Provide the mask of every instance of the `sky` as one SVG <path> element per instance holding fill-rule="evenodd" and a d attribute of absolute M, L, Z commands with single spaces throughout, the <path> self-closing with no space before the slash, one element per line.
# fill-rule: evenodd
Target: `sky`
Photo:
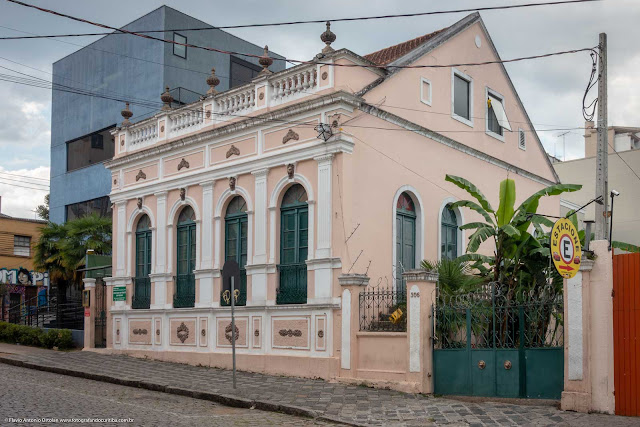
<path fill-rule="evenodd" d="M 597 46 L 600 31 L 608 34 L 609 125 L 639 126 L 640 96 L 640 26 L 636 24 L 640 13 L 640 0 L 604 0 L 600 2 L 482 12 L 482 17 L 502 59 L 542 54 L 554 51 Z M 207 0 L 173 1 L 138 0 L 134 1 L 112 0 L 108 2 L 80 0 L 53 1 L 26 0 L 31 3 L 116 27 L 120 27 L 165 4 L 213 25 L 229 25 L 393 14 L 523 3 L 530 1 L 488 0 L 458 0 L 440 1 L 406 0 L 395 2 L 384 0 L 324 0 L 321 8 L 310 8 L 308 2 L 288 0 L 237 0 L 231 3 L 213 2 Z M 46 191 L 37 190 L 49 175 L 51 90 L 36 88 L 0 81 L 0 179 L 1 213 L 33 219 L 35 207 L 43 202 Z M 539 129 L 583 127 L 582 99 L 591 69 L 591 60 L 587 52 L 508 64 L 507 69 L 535 127 Z M 332 31 L 338 36 L 332 47 L 344 47 L 363 55 L 451 25 L 468 13 L 419 17 L 332 23 Z M 0 68 L 0 74 L 16 75 L 11 69 L 49 80 L 53 62 L 77 50 L 99 37 L 75 37 L 77 38 L 0 41 Z M 322 24 L 237 29 L 228 31 L 258 45 L 268 44 L 271 50 L 291 58 L 310 59 L 323 46 L 318 37 L 325 28 Z M 104 31 L 96 27 L 40 12 L 0 0 L 0 36 L 94 32 Z M 560 158 L 573 159 L 582 157 L 584 152 L 582 130 L 577 129 L 561 137 L 559 132 L 538 132 L 547 152 Z M 9 178 L 41 184 L 29 189 L 15 187 Z"/>

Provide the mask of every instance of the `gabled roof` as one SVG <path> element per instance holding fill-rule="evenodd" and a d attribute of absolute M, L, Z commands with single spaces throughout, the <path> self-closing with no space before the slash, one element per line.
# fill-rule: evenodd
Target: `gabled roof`
<path fill-rule="evenodd" d="M 424 35 L 380 50 L 363 56 L 365 58 L 379 65 L 386 65 L 398 59 L 424 43 L 446 29 L 444 28 Z"/>

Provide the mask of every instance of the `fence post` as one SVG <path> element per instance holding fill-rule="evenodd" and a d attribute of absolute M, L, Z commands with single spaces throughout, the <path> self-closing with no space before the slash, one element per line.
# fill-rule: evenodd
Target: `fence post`
<path fill-rule="evenodd" d="M 95 278 L 83 278 L 84 290 L 89 292 L 89 304 L 88 311 L 85 306 L 84 323 L 84 349 L 95 348 L 95 322 L 96 310 L 95 306 L 96 302 L 95 294 L 96 280 Z M 87 310 L 89 315 L 87 317 Z"/>
<path fill-rule="evenodd" d="M 583 256 L 579 271 L 575 277 L 564 281 L 565 353 L 565 379 L 561 402 L 561 409 L 587 413 L 596 412 L 613 414 L 615 410 L 613 354 L 613 313 L 612 292 L 613 288 L 612 263 L 612 255 L 608 248 L 608 240 L 591 241 L 591 248 L 596 256 L 594 261 Z"/>
<path fill-rule="evenodd" d="M 409 374 L 418 385 L 421 393 L 433 393 L 434 389 L 433 366 L 433 332 L 431 324 L 435 302 L 435 291 L 438 278 L 437 272 L 421 269 L 405 271 L 402 275 L 406 282 L 407 308 L 407 335 L 409 339 Z"/>
<path fill-rule="evenodd" d="M 364 274 L 341 274 L 338 279 L 342 289 L 341 308 L 341 334 L 340 357 L 340 376 L 355 378 L 357 375 L 357 362 L 358 358 L 357 349 L 357 333 L 359 330 L 359 295 L 362 288 L 368 285 L 369 281 L 369 277 Z"/>

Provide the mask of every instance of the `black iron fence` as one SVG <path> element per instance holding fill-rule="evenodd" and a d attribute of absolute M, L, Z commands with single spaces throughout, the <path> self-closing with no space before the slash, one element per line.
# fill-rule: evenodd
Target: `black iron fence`
<path fill-rule="evenodd" d="M 300 264 L 282 265 L 278 265 L 279 277 L 279 286 L 276 295 L 276 304 L 305 304 L 307 301 L 307 267 L 306 263 L 298 263 Z"/>
<path fill-rule="evenodd" d="M 188 274 L 183 274 L 174 276 L 175 285 L 174 304 L 174 308 L 183 308 L 194 307 L 195 303 L 195 278 L 194 274 L 190 273 Z"/>
<path fill-rule="evenodd" d="M 543 284 L 527 290 L 511 291 L 497 283 L 491 283 L 471 293 L 450 295 L 438 294 L 434 311 L 434 349 L 477 348 L 487 348 L 510 349 L 522 347 L 533 348 L 562 347 L 564 340 L 563 295 L 551 285 Z"/>
<path fill-rule="evenodd" d="M 150 309 L 150 303 L 151 285 L 149 277 L 137 277 L 133 278 L 134 286 L 134 291 L 132 301 L 132 309 Z"/>
<path fill-rule="evenodd" d="M 84 308 L 80 300 L 72 300 L 62 303 L 58 303 L 57 297 L 36 296 L 22 303 L 9 307 L 9 322 L 12 323 L 38 327 L 51 328 L 60 328 L 84 330 Z"/>
<path fill-rule="evenodd" d="M 406 332 L 407 328 L 407 306 L 406 291 L 403 289 L 399 289 L 376 287 L 369 287 L 359 293 L 359 330 L 370 332 Z"/>

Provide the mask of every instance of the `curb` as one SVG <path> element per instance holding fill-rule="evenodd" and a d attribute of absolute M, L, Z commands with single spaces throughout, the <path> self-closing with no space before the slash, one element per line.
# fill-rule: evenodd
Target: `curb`
<path fill-rule="evenodd" d="M 51 366 L 47 366 L 16 359 L 0 356 L 0 363 L 25 368 L 108 383 L 170 394 L 179 395 L 202 400 L 212 401 L 226 406 L 250 409 L 255 409 L 314 419 L 321 421 L 327 421 L 344 425 L 360 427 L 365 425 L 323 414 L 320 412 L 293 405 L 281 404 L 269 401 L 253 400 L 226 394 L 207 392 L 164 385 L 140 380 L 133 380 L 105 375 Z"/>

